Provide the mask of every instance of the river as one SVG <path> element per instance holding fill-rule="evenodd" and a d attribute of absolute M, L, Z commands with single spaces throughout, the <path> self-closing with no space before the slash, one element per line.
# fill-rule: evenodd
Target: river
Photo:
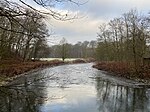
<path fill-rule="evenodd" d="M 138 86 L 140 84 L 132 81 L 114 77 L 109 75 L 105 72 L 97 70 L 92 67 L 92 62 L 87 64 L 79 64 L 65 65 L 37 70 L 37 71 L 27 73 L 26 75 L 19 77 L 5 86 L 0 87 L 0 112 L 150 112 L 150 89 L 145 86 Z"/>

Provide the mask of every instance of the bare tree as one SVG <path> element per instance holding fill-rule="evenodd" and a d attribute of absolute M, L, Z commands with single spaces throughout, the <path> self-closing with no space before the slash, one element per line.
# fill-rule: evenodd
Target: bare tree
<path fill-rule="evenodd" d="M 67 57 L 67 40 L 63 37 L 61 41 L 60 40 L 61 50 L 61 55 L 63 62 Z"/>
<path fill-rule="evenodd" d="M 150 36 L 149 32 L 150 32 L 149 26 L 150 27 L 148 16 L 142 15 L 144 16 L 139 15 L 137 10 L 132 10 L 122 15 L 124 16 L 120 17 L 122 18 L 116 18 L 112 20 L 107 24 L 103 24 L 99 27 L 100 31 L 98 34 L 99 39 L 98 40 L 97 52 L 98 56 L 101 60 L 118 61 L 125 61 L 133 64 L 134 65 L 133 67 L 136 73 L 138 73 L 140 69 L 139 68 L 143 63 L 143 59 L 148 49 L 146 51 L 146 49 L 148 46 L 146 40 L 148 40 Z M 105 58 L 103 57 L 107 57 L 107 59 Z"/>

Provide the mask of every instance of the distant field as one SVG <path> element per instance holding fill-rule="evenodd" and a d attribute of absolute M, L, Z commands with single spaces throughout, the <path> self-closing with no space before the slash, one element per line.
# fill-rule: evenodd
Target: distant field
<path fill-rule="evenodd" d="M 57 60 L 61 60 L 62 62 L 62 58 L 40 58 L 40 60 L 45 61 Z M 81 58 L 66 58 L 65 61 L 71 61 L 79 59 L 83 59 Z"/>

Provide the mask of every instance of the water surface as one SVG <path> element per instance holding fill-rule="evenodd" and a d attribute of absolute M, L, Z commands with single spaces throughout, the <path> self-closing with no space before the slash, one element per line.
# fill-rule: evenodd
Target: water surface
<path fill-rule="evenodd" d="M 39 70 L 35 72 L 29 72 L 27 75 L 19 77 L 12 82 L 7 85 L 7 87 L 0 87 L 0 112 L 150 112 L 150 89 L 144 86 L 138 86 L 138 83 L 128 80 L 122 80 L 118 78 L 108 75 L 104 72 L 95 69 L 91 67 L 92 63 L 88 64 L 82 64 L 64 65 L 56 67 L 43 69 Z"/>

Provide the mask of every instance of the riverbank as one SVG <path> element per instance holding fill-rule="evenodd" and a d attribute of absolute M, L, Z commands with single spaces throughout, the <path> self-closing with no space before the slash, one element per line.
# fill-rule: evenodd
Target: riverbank
<path fill-rule="evenodd" d="M 35 69 L 47 67 L 57 66 L 60 65 L 65 64 L 65 62 L 57 60 L 49 61 L 28 61 L 24 62 L 19 60 L 4 60 L 0 62 L 1 63 L 0 66 L 0 82 L 5 82 L 5 80 L 8 80 L 14 77 L 16 77 L 22 74 L 30 71 Z"/>
<path fill-rule="evenodd" d="M 3 84 L 5 81 L 10 79 L 10 80 L 21 75 L 22 74 L 26 73 L 27 72 L 41 68 L 50 67 L 62 65 L 67 64 L 71 64 L 86 63 L 92 62 L 94 60 L 86 59 L 84 60 L 78 59 L 77 60 L 69 61 L 54 60 L 48 61 L 38 61 L 40 60 L 34 61 L 28 61 L 24 62 L 19 60 L 6 60 L 0 61 L 0 86 L 2 82 Z"/>
<path fill-rule="evenodd" d="M 132 64 L 130 64 L 122 62 L 96 62 L 94 66 L 93 64 L 93 68 L 95 68 L 99 70 L 108 71 L 106 72 L 110 73 L 115 76 L 122 77 L 133 80 L 146 83 L 149 83 L 150 79 L 150 66 L 147 65 L 143 66 L 142 65 L 138 68 L 138 72 L 137 70 L 136 72 Z"/>

